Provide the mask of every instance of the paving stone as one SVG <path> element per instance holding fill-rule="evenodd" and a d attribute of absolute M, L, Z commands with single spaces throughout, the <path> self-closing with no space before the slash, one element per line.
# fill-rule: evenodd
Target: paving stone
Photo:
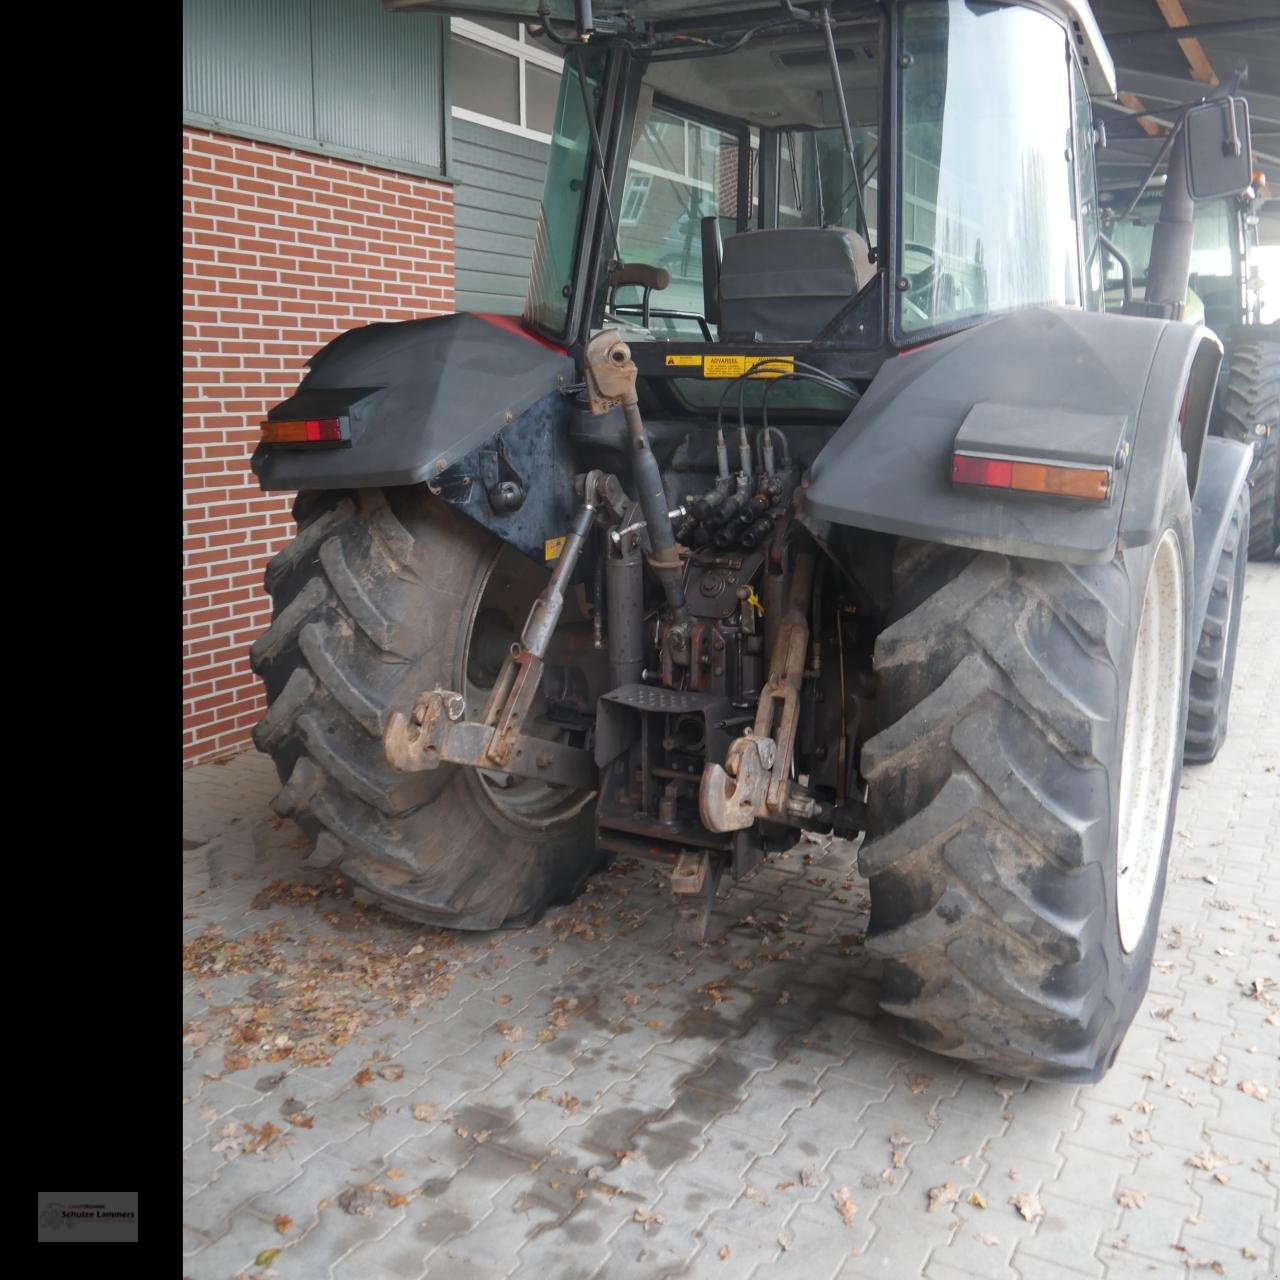
<path fill-rule="evenodd" d="M 880 966 L 862 947 L 833 941 L 866 930 L 866 885 L 856 874 L 854 844 L 804 845 L 769 860 L 740 886 L 722 885 L 708 945 L 675 944 L 665 874 L 645 868 L 595 878 L 578 912 L 605 918 L 596 941 L 555 936 L 572 909 L 557 909 L 534 928 L 462 938 L 451 988 L 401 1017 L 370 998 L 363 1025 L 326 1065 L 252 1068 L 219 1079 L 225 1045 L 184 1046 L 184 1274 L 195 1280 L 234 1280 L 263 1247 L 284 1247 L 275 1270 L 310 1280 L 494 1280 L 628 1280 L 629 1276 L 829 1280 L 835 1276 L 938 1280 L 1185 1277 L 1187 1260 L 1221 1261 L 1228 1277 L 1267 1280 L 1279 1270 L 1280 1117 L 1270 1005 L 1245 994 L 1249 979 L 1280 975 L 1272 921 L 1280 919 L 1280 773 L 1280 674 L 1266 644 L 1280 629 L 1280 565 L 1250 564 L 1229 738 L 1216 762 L 1184 771 L 1157 961 L 1147 997 L 1110 1073 L 1091 1087 L 1002 1082 L 908 1046 L 877 1008 Z M 324 884 L 301 864 L 292 823 L 276 828 L 268 805 L 276 785 L 271 762 L 249 751 L 223 767 L 201 766 L 184 774 L 184 834 L 205 844 L 183 854 L 185 936 L 219 923 L 228 937 L 276 926 L 340 953 L 364 944 L 405 950 L 433 934 L 369 908 L 347 934 L 321 919 L 333 899 L 249 908 L 267 883 Z M 283 1122 L 282 1103 L 294 1097 L 316 1118 L 274 1162 L 210 1151 L 222 1123 Z M 217 1005 L 248 1002 L 255 974 L 184 982 L 183 1015 L 189 1029 L 216 1025 Z M 369 1219 L 341 1211 L 336 1196 L 375 1171 L 386 1188 Z M 403 1079 L 354 1088 L 351 1078 L 379 1050 L 405 1069 Z M 580 1001 L 551 1044 L 536 1041 L 557 997 Z M 1204 1149 L 1229 1155 L 1225 1185 L 1185 1162 Z M 1038 1193 L 1047 1216 L 1028 1224 L 1008 1202 L 1018 1192 Z M 927 1191 L 955 1180 L 961 1202 L 930 1214 Z M 831 1195 L 845 1185 L 861 1208 L 849 1228 L 839 1220 Z M 740 921 L 789 913 L 784 933 L 767 937 Z M 1147 1192 L 1144 1207 L 1122 1210 L 1114 1199 L 1119 1185 Z M 633 1218 L 637 1207 L 661 1211 L 666 1223 L 647 1234 Z M 1252 1078 L 1274 1090 L 1260 1103 L 1235 1087 Z M 901 1169 L 891 1166 L 893 1133 L 906 1134 Z M 414 1121 L 413 1103 L 435 1103 L 438 1119 Z M 389 1110 L 371 1129 L 360 1113 L 376 1102 Z M 728 1000 L 716 1004 L 704 988 L 723 978 Z M 497 1022 L 523 1027 L 521 1041 L 504 1040 Z M 384 1200 L 401 1189 L 415 1198 L 394 1211 Z M 274 1231 L 277 1213 L 295 1220 L 288 1237 Z M 985 1212 L 964 1202 L 973 1187 L 987 1198 Z M 637 912 L 638 929 L 619 923 L 617 911 Z M 743 1195 L 749 1185 L 769 1199 L 767 1208 Z M 816 1187 L 799 1184 L 803 1168 L 817 1171 Z M 565 1094 L 580 1100 L 569 1112 L 552 1100 Z"/>

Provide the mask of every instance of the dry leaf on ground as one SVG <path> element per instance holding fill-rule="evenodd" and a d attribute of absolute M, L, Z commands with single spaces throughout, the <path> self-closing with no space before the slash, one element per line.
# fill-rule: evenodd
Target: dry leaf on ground
<path fill-rule="evenodd" d="M 646 1233 L 656 1226 L 662 1225 L 665 1220 L 663 1215 L 659 1212 L 648 1210 L 641 1208 L 636 1208 L 633 1220 L 642 1224 L 643 1228 Z"/>
<path fill-rule="evenodd" d="M 730 1256 L 731 1251 L 729 1246 L 722 1246 L 718 1252 L 718 1257 L 722 1260 L 727 1260 Z"/>
<path fill-rule="evenodd" d="M 438 1106 L 433 1103 L 416 1103 L 411 1106 L 411 1114 L 414 1119 L 421 1122 L 428 1122 L 437 1118 Z"/>
<path fill-rule="evenodd" d="M 1147 1193 L 1142 1190 L 1121 1188 L 1116 1191 L 1116 1201 L 1122 1208 L 1142 1208 L 1145 1204 Z"/>
<path fill-rule="evenodd" d="M 928 1210 L 933 1212 L 946 1205 L 956 1201 L 959 1193 L 957 1184 L 951 1181 L 928 1189 Z"/>
<path fill-rule="evenodd" d="M 814 1168 L 810 1167 L 801 1171 L 800 1176 L 800 1181 L 803 1186 L 808 1187 L 816 1186 L 819 1181 L 819 1176 Z"/>
<path fill-rule="evenodd" d="M 849 1188 L 842 1187 L 833 1193 L 833 1198 L 837 1211 L 845 1225 L 851 1225 L 860 1208 L 853 1199 Z"/>
<path fill-rule="evenodd" d="M 1010 1202 L 1026 1221 L 1034 1221 L 1045 1216 L 1045 1212 L 1036 1194 L 1028 1192 L 1019 1194 L 1011 1197 Z"/>
<path fill-rule="evenodd" d="M 384 1079 L 390 1082 L 397 1082 L 404 1078 L 405 1070 L 403 1066 L 392 1064 L 379 1069 L 379 1075 Z"/>
<path fill-rule="evenodd" d="M 293 1219 L 287 1215 L 280 1214 L 276 1216 L 274 1220 L 274 1225 L 277 1232 L 283 1235 L 287 1234 L 291 1229 L 293 1225 Z"/>
<path fill-rule="evenodd" d="M 1260 1101 L 1265 1101 L 1269 1095 L 1268 1087 L 1253 1080 L 1243 1080 L 1238 1083 L 1238 1089 L 1249 1096 Z"/>
<path fill-rule="evenodd" d="M 931 1084 L 935 1082 L 935 1078 L 923 1073 L 912 1071 L 906 1071 L 906 1078 L 910 1091 L 914 1094 L 918 1094 L 926 1090 Z"/>

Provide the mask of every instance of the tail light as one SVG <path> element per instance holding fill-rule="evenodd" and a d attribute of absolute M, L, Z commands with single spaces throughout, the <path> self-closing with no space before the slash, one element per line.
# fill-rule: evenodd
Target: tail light
<path fill-rule="evenodd" d="M 1109 499 L 1112 475 L 1112 468 L 1090 468 L 967 453 L 956 451 L 952 458 L 952 481 L 955 485 L 1024 492 L 1089 501 L 1104 502 Z"/>
<path fill-rule="evenodd" d="M 261 422 L 261 443 L 271 445 L 310 445 L 336 447 L 350 444 L 350 433 L 348 420 L 344 417 L 271 421 Z"/>

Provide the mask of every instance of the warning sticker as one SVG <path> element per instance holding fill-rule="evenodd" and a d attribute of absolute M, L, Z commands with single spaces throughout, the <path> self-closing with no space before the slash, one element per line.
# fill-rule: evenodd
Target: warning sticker
<path fill-rule="evenodd" d="M 699 355 L 678 355 L 668 354 L 665 358 L 665 366 L 670 367 L 678 367 L 682 366 L 695 367 L 701 367 L 703 363 L 703 357 Z"/>
<path fill-rule="evenodd" d="M 544 561 L 550 561 L 555 560 L 562 554 L 567 540 L 567 535 L 555 538 L 545 540 Z"/>
<path fill-rule="evenodd" d="M 794 370 L 794 356 L 713 356 L 707 355 L 703 364 L 703 376 L 707 379 L 736 378 L 756 369 L 760 365 L 768 366 L 750 375 L 759 378 L 769 378 L 778 377 Z"/>

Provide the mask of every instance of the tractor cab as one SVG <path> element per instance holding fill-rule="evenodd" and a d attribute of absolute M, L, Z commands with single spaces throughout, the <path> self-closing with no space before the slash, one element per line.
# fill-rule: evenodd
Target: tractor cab
<path fill-rule="evenodd" d="M 768 359 L 773 373 L 807 360 L 843 376 L 870 378 L 887 355 L 1002 312 L 1044 304 L 1101 309 L 1101 271 L 1085 269 L 1098 231 L 1089 94 L 1115 92 L 1111 63 L 1087 7 L 1067 0 L 1040 6 L 919 0 L 891 5 L 856 1 L 806 9 L 790 3 L 646 2 L 596 5 L 585 41 L 567 4 L 497 2 L 468 6 L 519 18 L 565 49 L 565 63 L 523 322 L 542 336 L 577 352 L 605 326 L 621 331 L 645 380 L 671 383 L 658 393 L 669 408 L 707 406 L 706 382 L 740 375 L 750 361 Z M 422 0 L 385 0 L 388 8 L 449 8 Z M 813 394 L 793 381 L 778 397 Z"/>

